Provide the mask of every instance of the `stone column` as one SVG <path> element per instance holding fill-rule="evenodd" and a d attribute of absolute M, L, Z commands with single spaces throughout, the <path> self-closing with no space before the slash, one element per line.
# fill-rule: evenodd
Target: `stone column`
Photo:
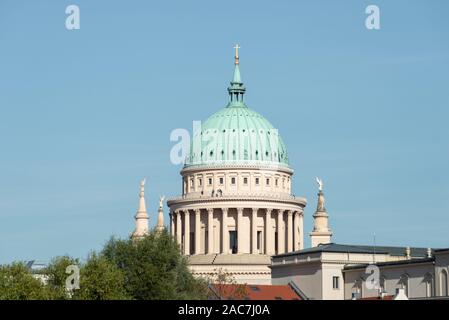
<path fill-rule="evenodd" d="M 288 210 L 287 215 L 288 215 L 287 228 L 288 229 L 287 236 L 287 252 L 292 252 L 293 250 L 293 225 L 292 216 L 293 212 L 292 210 Z"/>
<path fill-rule="evenodd" d="M 243 246 L 241 245 L 243 242 L 243 228 L 242 224 L 243 218 L 243 208 L 237 208 L 237 252 L 238 254 L 243 252 L 242 249 Z"/>
<path fill-rule="evenodd" d="M 186 255 L 190 255 L 190 214 L 189 210 L 185 210 L 184 213 L 184 254 Z"/>
<path fill-rule="evenodd" d="M 213 252 L 213 208 L 209 208 L 208 210 L 207 208 L 208 216 L 208 221 L 207 225 L 208 231 L 208 243 L 207 252 L 208 254 L 212 254 Z"/>
<path fill-rule="evenodd" d="M 222 234 L 222 241 L 221 253 L 223 254 L 227 254 L 229 251 L 229 235 L 227 225 L 228 221 L 227 223 L 228 208 L 222 208 L 222 220 L 221 224 Z"/>
<path fill-rule="evenodd" d="M 294 212 L 293 222 L 294 228 L 293 232 L 294 236 L 294 246 L 293 250 L 298 252 L 299 248 L 299 242 L 300 244 L 299 237 L 299 212 L 297 211 Z"/>
<path fill-rule="evenodd" d="M 200 237 L 201 231 L 200 218 L 201 210 L 199 209 L 195 209 L 195 253 L 196 255 L 200 254 Z"/>
<path fill-rule="evenodd" d="M 182 211 L 178 210 L 174 213 L 176 213 L 176 236 L 178 244 L 179 245 L 181 246 L 182 242 L 182 227 L 181 212 Z"/>
<path fill-rule="evenodd" d="M 257 252 L 257 214 L 258 208 L 252 208 L 251 227 L 251 241 L 252 243 L 251 248 L 251 252 L 252 254 L 256 254 Z"/>
<path fill-rule="evenodd" d="M 265 254 L 270 255 L 274 254 L 273 245 L 272 229 L 271 220 L 271 215 L 272 209 L 268 208 L 267 210 L 266 208 L 265 223 Z"/>
<path fill-rule="evenodd" d="M 283 210 L 278 209 L 277 224 L 277 239 L 278 247 L 277 254 L 281 254 L 284 253 L 285 249 L 284 243 L 283 224 Z"/>

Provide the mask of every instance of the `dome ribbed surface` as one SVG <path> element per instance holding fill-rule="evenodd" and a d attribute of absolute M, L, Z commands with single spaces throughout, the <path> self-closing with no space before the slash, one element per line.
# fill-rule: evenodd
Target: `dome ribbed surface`
<path fill-rule="evenodd" d="M 187 157 L 185 166 L 219 165 L 224 164 L 228 165 L 232 164 L 239 165 L 274 165 L 288 167 L 288 156 L 286 148 L 277 130 L 271 124 L 268 120 L 258 113 L 250 109 L 242 102 L 234 101 L 208 118 L 201 126 L 201 130 L 197 130 L 194 134 L 190 149 L 190 153 Z"/>

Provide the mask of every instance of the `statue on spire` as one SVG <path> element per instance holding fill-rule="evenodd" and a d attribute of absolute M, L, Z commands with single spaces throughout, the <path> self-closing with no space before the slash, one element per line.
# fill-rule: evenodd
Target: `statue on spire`
<path fill-rule="evenodd" d="M 160 196 L 159 201 L 159 209 L 163 208 L 163 203 L 165 199 L 165 196 Z"/>
<path fill-rule="evenodd" d="M 322 212 L 326 211 L 324 204 L 325 202 L 324 194 L 322 190 L 323 190 L 323 182 L 321 178 L 316 177 L 316 182 L 317 182 L 319 187 L 318 200 L 317 211 L 322 211 Z"/>
<path fill-rule="evenodd" d="M 144 192 L 146 180 L 146 178 L 145 178 L 141 181 L 140 186 L 140 197 L 144 197 Z"/>
<path fill-rule="evenodd" d="M 319 191 L 322 191 L 323 189 L 323 183 L 322 179 L 321 179 L 317 177 L 316 178 L 316 182 L 317 182 L 319 187 Z"/>
<path fill-rule="evenodd" d="M 165 228 L 164 224 L 164 220 L 163 203 L 165 199 L 165 196 L 160 196 L 159 201 L 159 206 L 157 224 L 156 229 L 159 233 L 160 232 Z"/>

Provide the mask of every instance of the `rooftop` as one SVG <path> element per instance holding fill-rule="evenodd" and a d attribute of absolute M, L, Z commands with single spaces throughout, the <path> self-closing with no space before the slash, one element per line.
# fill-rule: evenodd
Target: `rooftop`
<path fill-rule="evenodd" d="M 232 300 L 303 300 L 299 294 L 288 285 L 248 285 L 226 284 L 212 284 L 211 289 L 219 299 Z"/>
<path fill-rule="evenodd" d="M 397 261 L 381 262 L 373 263 L 378 266 L 383 266 L 406 265 L 432 262 L 435 260 L 432 258 L 416 258 L 414 259 Z M 358 265 L 346 266 L 343 271 L 347 270 L 350 270 L 365 269 L 368 264 L 360 264 Z"/>
<path fill-rule="evenodd" d="M 312 253 L 323 252 L 351 253 L 370 254 L 376 253 L 377 254 L 388 254 L 392 256 L 405 256 L 406 252 L 406 247 L 394 246 L 384 246 L 362 245 L 350 245 L 342 244 L 330 243 L 328 244 L 323 244 L 316 247 L 311 248 L 307 248 L 302 250 L 286 253 L 274 256 L 274 258 Z M 410 247 L 410 251 L 411 257 L 422 258 L 427 257 L 427 252 L 428 248 Z M 434 250 L 432 248 L 432 253 Z"/>

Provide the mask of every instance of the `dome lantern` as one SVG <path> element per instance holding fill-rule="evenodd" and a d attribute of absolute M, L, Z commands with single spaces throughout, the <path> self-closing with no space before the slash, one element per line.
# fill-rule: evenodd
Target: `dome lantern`
<path fill-rule="evenodd" d="M 239 67 L 239 59 L 238 50 L 240 47 L 237 43 L 235 47 L 235 64 L 233 80 L 230 82 L 230 86 L 228 88 L 228 92 L 230 97 L 230 101 L 227 107 L 246 107 L 243 101 L 243 96 L 246 90 L 241 78 Z"/>

